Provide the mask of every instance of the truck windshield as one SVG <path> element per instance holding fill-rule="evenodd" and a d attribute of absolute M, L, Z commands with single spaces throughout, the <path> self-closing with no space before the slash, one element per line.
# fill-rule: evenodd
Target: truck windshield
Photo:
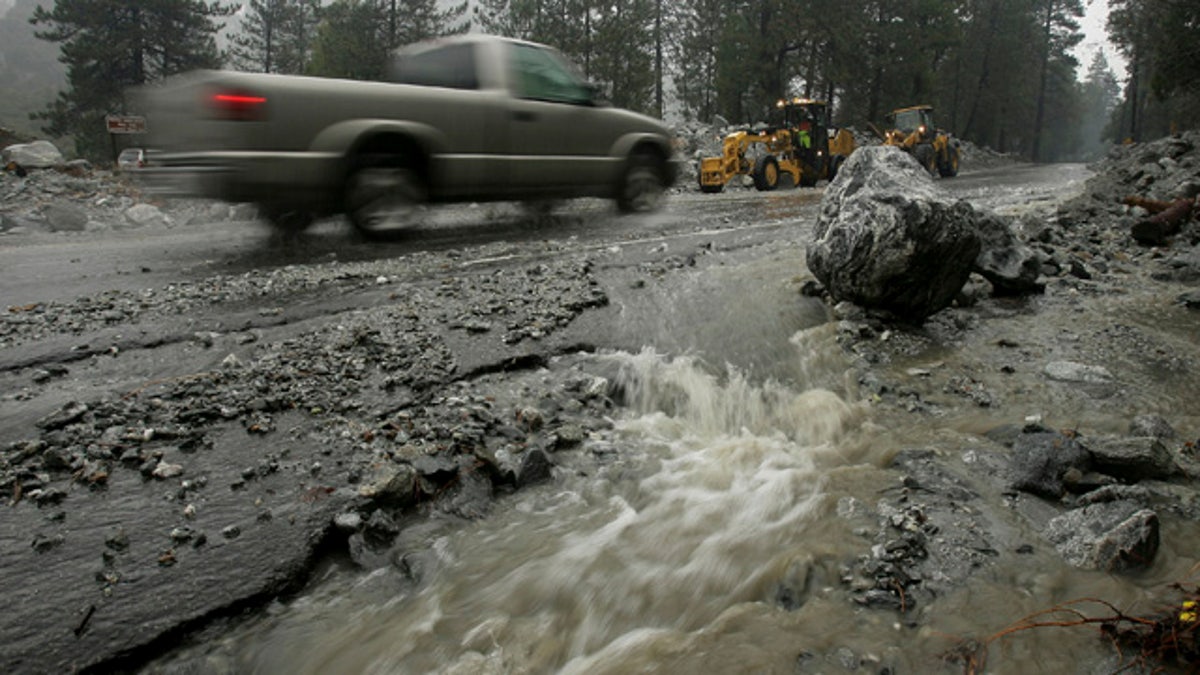
<path fill-rule="evenodd" d="M 917 109 L 901 111 L 896 113 L 894 127 L 903 131 L 910 133 L 917 130 L 921 126 L 929 127 L 926 111 Z"/>

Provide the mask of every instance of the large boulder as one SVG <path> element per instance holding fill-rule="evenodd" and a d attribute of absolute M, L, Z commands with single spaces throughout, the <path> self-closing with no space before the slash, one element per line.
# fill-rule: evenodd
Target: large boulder
<path fill-rule="evenodd" d="M 64 159 L 61 153 L 53 143 L 43 140 L 39 140 L 29 143 L 6 146 L 2 152 L 3 164 L 14 162 L 24 168 L 50 168 L 64 164 Z"/>
<path fill-rule="evenodd" d="M 125 210 L 124 215 L 127 223 L 135 227 L 156 227 L 161 228 L 168 227 L 172 224 L 170 219 L 156 207 L 152 205 L 143 203 L 141 204 L 136 204 Z"/>
<path fill-rule="evenodd" d="M 46 206 L 43 210 L 43 215 L 50 230 L 54 232 L 76 232 L 85 230 L 88 220 L 88 215 L 84 210 L 70 203 L 54 203 Z"/>
<path fill-rule="evenodd" d="M 1148 568 L 1153 561 L 1160 544 L 1159 520 L 1156 513 L 1129 499 L 1093 504 L 1061 514 L 1049 522 L 1045 534 L 1065 560 L 1076 567 L 1114 572 Z"/>
<path fill-rule="evenodd" d="M 1124 437 L 1108 436 L 1084 440 L 1086 448 L 1090 451 L 1094 468 L 1116 478 L 1129 482 L 1144 480 L 1166 479 L 1176 474 L 1179 470 L 1170 451 L 1162 441 L 1152 436 L 1136 437 Z"/>
<path fill-rule="evenodd" d="M 808 267 L 836 300 L 848 300 L 861 306 L 887 310 L 906 320 L 918 321 L 950 305 L 966 282 L 982 247 L 974 225 L 975 213 L 970 205 L 939 192 L 928 174 L 913 157 L 893 146 L 863 147 L 853 153 L 824 194 L 813 238 L 807 249 Z"/>
<path fill-rule="evenodd" d="M 1008 488 L 1030 493 L 1050 499 L 1058 499 L 1066 492 L 1069 476 L 1081 474 L 1090 468 L 1090 455 L 1074 436 L 1054 431 L 1035 431 L 1020 434 L 1015 440 L 1010 457 Z"/>
<path fill-rule="evenodd" d="M 1043 261 L 1042 256 L 1018 238 L 1010 220 L 996 215 L 987 214 L 978 218 L 974 224 L 981 241 L 981 250 L 975 261 L 974 270 L 991 282 L 996 295 L 1015 295 L 1029 293 L 1041 293 L 1045 286 L 1038 281 Z"/>

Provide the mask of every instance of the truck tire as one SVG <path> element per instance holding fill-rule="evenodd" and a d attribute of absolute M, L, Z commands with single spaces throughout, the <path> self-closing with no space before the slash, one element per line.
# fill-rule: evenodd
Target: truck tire
<path fill-rule="evenodd" d="M 947 156 L 943 162 L 939 163 L 939 174 L 943 177 L 956 177 L 959 171 L 960 157 L 960 151 L 958 146 L 952 144 L 947 147 Z"/>
<path fill-rule="evenodd" d="M 760 191 L 773 191 L 778 187 L 779 179 L 779 169 L 777 161 L 773 155 L 764 155 L 757 160 L 754 167 L 752 175 L 756 189 Z"/>
<path fill-rule="evenodd" d="M 823 165 L 815 170 L 809 170 L 810 166 L 802 162 L 798 162 L 799 172 L 799 187 L 815 187 L 822 176 L 824 169 Z"/>
<path fill-rule="evenodd" d="M 936 172 L 936 152 L 930 143 L 922 143 L 915 146 L 913 155 L 922 166 L 932 175 Z"/>
<path fill-rule="evenodd" d="M 666 185 L 663 161 L 656 155 L 646 152 L 637 152 L 630 157 L 620 185 L 616 201 L 618 209 L 623 213 L 642 213 L 654 211 L 661 207 L 665 195 Z"/>
<path fill-rule="evenodd" d="M 828 179 L 830 183 L 835 179 L 845 161 L 845 157 L 841 155 L 835 155 L 831 157 L 828 172 Z"/>
<path fill-rule="evenodd" d="M 366 239 L 379 239 L 394 236 L 400 231 L 415 224 L 419 219 L 426 197 L 425 187 L 415 171 L 401 163 L 395 157 L 367 157 L 359 160 L 348 176 L 343 195 L 344 210 L 353 227 Z"/>

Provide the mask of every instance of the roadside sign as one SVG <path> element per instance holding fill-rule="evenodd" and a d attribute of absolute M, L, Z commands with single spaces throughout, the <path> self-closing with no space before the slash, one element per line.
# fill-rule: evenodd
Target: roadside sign
<path fill-rule="evenodd" d="M 105 117 L 108 133 L 113 134 L 136 134 L 145 133 L 146 129 L 146 122 L 144 117 L 140 116 L 114 115 L 109 115 Z"/>

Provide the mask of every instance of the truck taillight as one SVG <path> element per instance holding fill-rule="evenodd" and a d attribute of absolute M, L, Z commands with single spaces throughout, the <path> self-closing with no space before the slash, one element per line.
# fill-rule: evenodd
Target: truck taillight
<path fill-rule="evenodd" d="M 266 118 L 266 97 L 239 91 L 219 91 L 212 94 L 208 101 L 210 110 L 215 118 L 236 121 L 259 121 Z"/>

